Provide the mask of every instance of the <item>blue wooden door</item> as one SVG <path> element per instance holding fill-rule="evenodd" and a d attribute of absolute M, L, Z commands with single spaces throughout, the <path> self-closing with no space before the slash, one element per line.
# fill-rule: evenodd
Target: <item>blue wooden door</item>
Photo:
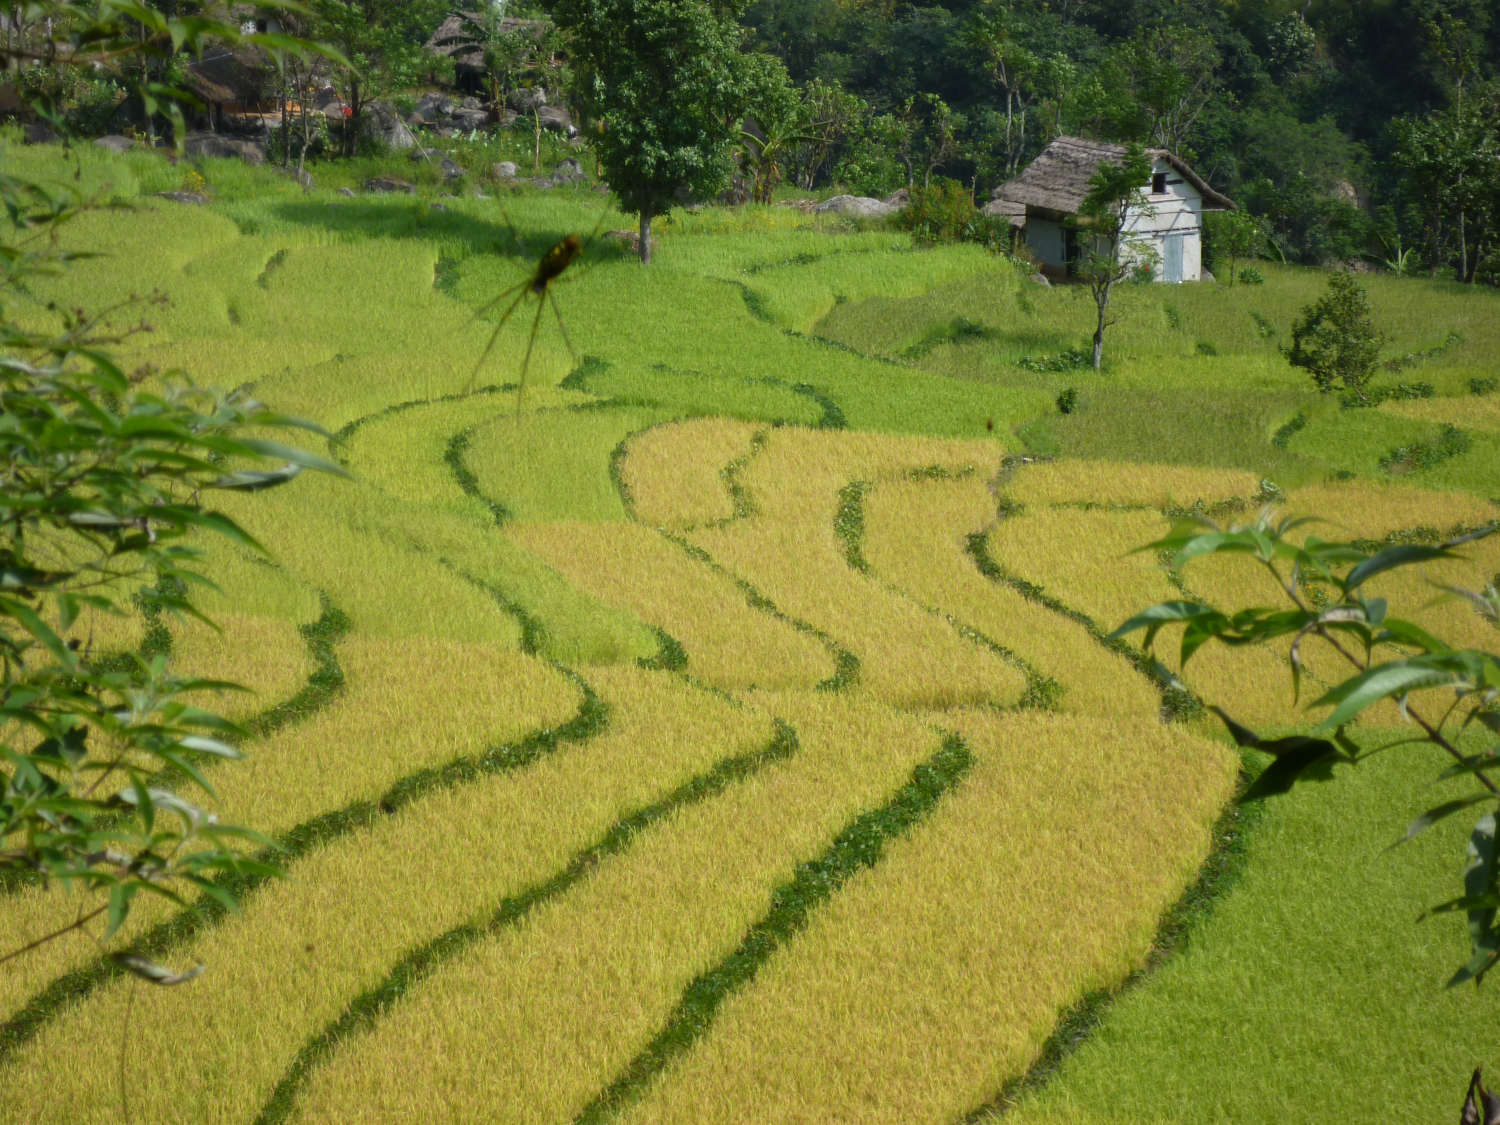
<path fill-rule="evenodd" d="M 1170 283 L 1181 283 L 1183 279 L 1183 235 L 1169 235 L 1164 240 L 1163 281 Z"/>

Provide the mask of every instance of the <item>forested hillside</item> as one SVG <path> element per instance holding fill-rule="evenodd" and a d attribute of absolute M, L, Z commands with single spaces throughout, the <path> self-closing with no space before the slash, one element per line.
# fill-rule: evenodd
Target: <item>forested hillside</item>
<path fill-rule="evenodd" d="M 1157 145 L 1179 151 L 1216 187 L 1268 222 L 1277 252 L 1295 260 L 1322 264 L 1370 255 L 1414 268 L 1452 270 L 1465 279 L 1496 281 L 1495 227 L 1500 193 L 1500 87 L 1500 24 L 1487 0 L 997 0 L 909 3 L 892 0 L 754 0 L 745 13 L 749 48 L 778 56 L 802 91 L 807 123 L 822 142 L 801 145 L 791 171 L 809 188 L 826 176 L 872 192 L 935 173 L 974 183 L 981 199 L 1059 133 Z"/>

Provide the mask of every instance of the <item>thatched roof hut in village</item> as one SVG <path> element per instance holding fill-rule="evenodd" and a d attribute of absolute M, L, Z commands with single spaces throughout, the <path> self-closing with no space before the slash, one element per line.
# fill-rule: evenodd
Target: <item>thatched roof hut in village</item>
<path fill-rule="evenodd" d="M 1057 138 L 1018 176 L 994 190 L 995 203 L 1011 215 L 1023 214 L 1025 245 L 1042 264 L 1053 272 L 1066 272 L 1076 256 L 1076 233 L 1072 225 L 1089 191 L 1089 182 L 1102 163 L 1122 163 L 1126 146 L 1065 136 Z M 1146 149 L 1153 166 L 1150 182 L 1141 184 L 1141 201 L 1127 219 L 1126 233 L 1137 252 L 1149 249 L 1155 280 L 1171 282 L 1194 281 L 1201 279 L 1202 212 L 1212 210 L 1234 210 L 1234 202 L 1212 188 L 1177 156 L 1163 149 Z"/>

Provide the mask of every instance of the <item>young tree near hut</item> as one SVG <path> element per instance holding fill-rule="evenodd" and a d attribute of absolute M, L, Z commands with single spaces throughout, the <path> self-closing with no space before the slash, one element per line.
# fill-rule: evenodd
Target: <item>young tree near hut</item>
<path fill-rule="evenodd" d="M 1133 246 L 1126 229 L 1131 215 L 1148 212 L 1143 203 L 1143 195 L 1151 180 L 1152 164 L 1139 145 L 1130 145 L 1119 164 L 1103 161 L 1089 180 L 1089 189 L 1077 214 L 1083 248 L 1074 266 L 1075 274 L 1088 285 L 1097 308 L 1097 318 L 1092 347 L 1092 365 L 1096 372 L 1100 370 L 1108 311 L 1114 285 L 1133 271 L 1150 265 L 1145 248 Z"/>
<path fill-rule="evenodd" d="M 1367 386 L 1376 366 L 1381 338 L 1373 324 L 1366 293 L 1350 274 L 1341 272 L 1330 275 L 1327 293 L 1314 304 L 1304 308 L 1293 328 L 1289 363 L 1309 371 L 1322 394 L 1341 389 L 1362 405 L 1369 405 Z"/>
<path fill-rule="evenodd" d="M 595 129 L 594 147 L 623 209 L 639 216 L 639 251 L 642 263 L 651 261 L 651 220 L 681 198 L 707 198 L 719 193 L 731 179 L 733 151 L 746 101 L 744 67 L 738 45 L 741 33 L 734 4 L 713 4 L 700 0 L 558 0 L 553 13 L 559 27 L 571 36 L 570 56 L 574 72 L 573 102 Z"/>

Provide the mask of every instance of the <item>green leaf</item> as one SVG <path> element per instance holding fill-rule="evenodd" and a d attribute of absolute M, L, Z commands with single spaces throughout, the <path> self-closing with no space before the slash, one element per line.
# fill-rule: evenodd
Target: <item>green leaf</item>
<path fill-rule="evenodd" d="M 111 888 L 108 905 L 106 930 L 103 936 L 103 941 L 108 941 L 119 929 L 128 914 L 130 902 L 141 885 L 135 882 L 118 882 Z"/>
<path fill-rule="evenodd" d="M 1495 801 L 1494 796 L 1485 792 L 1447 802 L 1428 810 L 1409 824 L 1403 836 L 1389 847 L 1394 848 L 1411 840 L 1436 823 L 1458 812 L 1478 804 Z"/>
<path fill-rule="evenodd" d="M 269 458 L 286 461 L 294 465 L 326 472 L 343 477 L 349 477 L 347 470 L 335 463 L 310 452 L 280 443 L 263 439 L 245 438 L 240 443 L 244 448 Z"/>
<path fill-rule="evenodd" d="M 1345 592 L 1352 592 L 1369 579 L 1385 571 L 1401 566 L 1453 557 L 1453 552 L 1445 546 L 1432 546 L 1405 544 L 1387 548 L 1368 558 L 1350 571 L 1343 581 Z"/>
<path fill-rule="evenodd" d="M 1500 956 L 1500 935 L 1495 928 L 1496 907 L 1493 903 L 1500 885 L 1497 875 L 1500 871 L 1500 851 L 1497 847 L 1496 816 L 1492 812 L 1480 818 L 1471 835 L 1467 851 L 1468 859 L 1464 874 L 1465 897 L 1478 902 L 1467 910 L 1473 958 L 1448 982 L 1450 986 L 1472 979 L 1478 982 Z"/>
<path fill-rule="evenodd" d="M 202 974 L 206 966 L 200 963 L 182 973 L 176 973 L 140 955 L 128 953 L 116 953 L 111 955 L 112 959 L 123 968 L 134 975 L 160 986 L 170 986 L 188 982 Z"/>
<path fill-rule="evenodd" d="M 302 472 L 302 467 L 290 463 L 280 470 L 260 471 L 243 470 L 219 477 L 208 486 L 215 489 L 242 491 L 256 491 L 281 485 L 293 479 Z"/>
<path fill-rule="evenodd" d="M 240 759 L 244 756 L 237 748 L 225 742 L 199 735 L 188 735 L 178 739 L 178 744 L 186 749 L 210 754 L 229 759 Z"/>
<path fill-rule="evenodd" d="M 1403 695 L 1413 690 L 1454 681 L 1452 672 L 1420 663 L 1420 657 L 1413 660 L 1391 662 L 1369 669 L 1337 686 L 1313 702 L 1312 706 L 1335 706 L 1334 710 L 1316 729 L 1325 730 L 1341 726 L 1369 706 L 1387 697 Z"/>

